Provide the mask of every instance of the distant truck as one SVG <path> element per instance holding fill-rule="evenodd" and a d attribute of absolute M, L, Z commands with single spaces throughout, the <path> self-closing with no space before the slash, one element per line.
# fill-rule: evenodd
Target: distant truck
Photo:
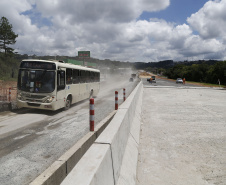
<path fill-rule="evenodd" d="M 151 78 L 147 78 L 147 82 L 148 81 L 151 83 L 156 83 L 156 81 L 155 76 L 151 76 Z"/>
<path fill-rule="evenodd" d="M 136 74 L 131 74 L 132 79 L 133 78 L 136 78 Z"/>

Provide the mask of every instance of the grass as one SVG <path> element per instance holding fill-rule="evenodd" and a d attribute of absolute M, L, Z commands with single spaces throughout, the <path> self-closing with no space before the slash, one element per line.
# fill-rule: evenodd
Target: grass
<path fill-rule="evenodd" d="M 190 81 L 186 81 L 186 83 L 189 83 L 195 85 L 207 87 L 217 87 L 226 88 L 226 85 L 220 85 L 219 87 L 219 84 L 214 84 L 206 83 L 198 82 Z M 161 76 L 156 76 L 157 78 L 161 78 L 172 81 L 177 81 L 174 79 L 170 79 L 164 76 L 159 77 Z"/>
<path fill-rule="evenodd" d="M 207 83 L 197 82 L 189 81 L 185 81 L 188 83 L 201 86 L 210 87 L 218 87 L 226 88 L 226 86 L 225 85 L 221 85 L 219 86 L 219 84 L 213 84 Z"/>

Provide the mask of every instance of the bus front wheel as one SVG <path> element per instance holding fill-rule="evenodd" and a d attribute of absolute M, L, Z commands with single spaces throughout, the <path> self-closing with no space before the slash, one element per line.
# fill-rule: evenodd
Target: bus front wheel
<path fill-rule="evenodd" d="M 64 109 L 67 110 L 71 107 L 71 99 L 68 97 L 66 101 L 66 104 Z"/>

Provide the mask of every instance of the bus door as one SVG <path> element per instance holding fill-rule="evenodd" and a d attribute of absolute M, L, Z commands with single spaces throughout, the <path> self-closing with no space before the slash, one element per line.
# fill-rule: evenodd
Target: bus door
<path fill-rule="evenodd" d="M 57 73 L 57 96 L 56 94 L 57 98 L 58 106 L 60 107 L 64 107 L 65 105 L 65 98 L 66 94 L 65 85 L 65 71 L 61 69 L 62 70 L 58 70 Z"/>

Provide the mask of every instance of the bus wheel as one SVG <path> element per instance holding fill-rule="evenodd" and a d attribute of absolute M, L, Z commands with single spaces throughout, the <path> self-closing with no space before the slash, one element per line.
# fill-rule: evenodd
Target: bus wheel
<path fill-rule="evenodd" d="M 67 110 L 70 108 L 71 104 L 71 99 L 68 97 L 66 101 L 66 104 L 64 109 Z"/>

